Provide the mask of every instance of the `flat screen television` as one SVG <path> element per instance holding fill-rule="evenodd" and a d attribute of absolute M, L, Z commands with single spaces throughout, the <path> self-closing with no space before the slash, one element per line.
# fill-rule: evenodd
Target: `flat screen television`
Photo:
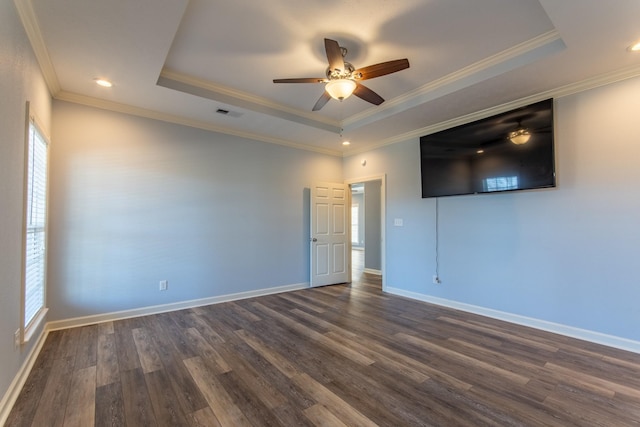
<path fill-rule="evenodd" d="M 422 198 L 547 188 L 555 186 L 555 175 L 553 121 L 553 99 L 549 99 L 528 106 L 425 136 L 420 138 Z M 510 139 L 517 131 L 521 133 L 520 137 Z"/>

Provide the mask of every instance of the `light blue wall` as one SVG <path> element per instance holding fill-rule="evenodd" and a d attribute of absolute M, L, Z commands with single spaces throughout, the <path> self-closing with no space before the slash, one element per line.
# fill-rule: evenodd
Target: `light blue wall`
<path fill-rule="evenodd" d="M 20 308 L 22 247 L 24 210 L 23 205 L 24 190 L 26 102 L 30 100 L 31 106 L 46 132 L 50 128 L 51 98 L 12 1 L 0 1 L 0 403 L 7 391 L 11 382 L 33 347 L 41 331 L 37 331 L 32 341 L 18 349 L 14 349 L 13 334 L 19 328 L 21 320 Z M 3 409 L 0 405 L 0 424 L 2 424 Z"/>
<path fill-rule="evenodd" d="M 342 162 L 339 158 L 96 109 L 57 101 L 54 105 L 51 198 L 51 223 L 49 273 L 51 320 L 63 319 L 309 282 L 309 188 L 313 180 L 342 182 Z M 158 290 L 159 280 L 169 280 L 169 290 L 163 293 Z"/>
<path fill-rule="evenodd" d="M 368 181 L 364 183 L 365 189 L 364 197 L 365 207 L 365 253 L 364 266 L 366 269 L 381 270 L 381 180 L 375 180 L 373 181 Z"/>
<path fill-rule="evenodd" d="M 640 246 L 640 137 L 637 131 L 637 114 L 640 109 L 640 77 L 556 100 L 556 165 L 559 187 L 547 190 L 485 195 L 447 197 L 439 199 L 439 273 L 443 284 L 434 285 L 431 278 L 435 271 L 435 199 L 420 199 L 419 147 L 417 139 L 385 147 L 344 160 L 344 174 L 347 181 L 378 174 L 387 174 L 386 265 L 386 285 L 408 291 L 634 340 L 640 340 L 640 287 L 637 264 Z M 394 218 L 403 218 L 403 227 L 393 226 Z M 367 167 L 364 171 L 360 164 L 362 158 L 367 158 Z"/>

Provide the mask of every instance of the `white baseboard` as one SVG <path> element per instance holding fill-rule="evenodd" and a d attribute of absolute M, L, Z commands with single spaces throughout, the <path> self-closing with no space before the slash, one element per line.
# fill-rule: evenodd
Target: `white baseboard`
<path fill-rule="evenodd" d="M 624 338 L 547 321 L 468 304 L 445 299 L 392 287 L 386 287 L 385 291 L 389 293 L 417 300 L 463 311 L 505 321 L 512 323 L 587 341 L 612 347 L 640 354 L 640 342 Z"/>
<path fill-rule="evenodd" d="M 35 344 L 30 351 L 6 392 L 0 401 L 0 425 L 4 425 L 26 381 L 41 350 L 48 334 L 48 331 L 45 325 Z"/>
<path fill-rule="evenodd" d="M 89 325 L 99 323 L 149 315 L 175 311 L 190 308 L 221 303 L 262 296 L 304 289 L 309 287 L 309 283 L 296 284 L 281 286 L 218 296 L 154 306 L 108 313 L 87 316 L 48 322 L 47 329 L 51 331 Z"/>

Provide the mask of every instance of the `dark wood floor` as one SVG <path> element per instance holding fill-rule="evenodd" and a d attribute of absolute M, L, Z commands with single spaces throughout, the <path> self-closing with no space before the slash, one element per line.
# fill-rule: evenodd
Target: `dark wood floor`
<path fill-rule="evenodd" d="M 357 272 L 354 284 L 311 289 L 54 332 L 50 333 L 6 426 L 184 426 L 422 426 L 541 426 L 611 426 L 640 425 L 640 355 L 613 349 L 382 293 L 378 277 Z"/>

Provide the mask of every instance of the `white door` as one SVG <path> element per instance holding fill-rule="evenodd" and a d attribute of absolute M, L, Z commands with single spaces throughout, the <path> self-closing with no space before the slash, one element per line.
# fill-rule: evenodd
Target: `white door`
<path fill-rule="evenodd" d="M 349 188 L 347 184 L 333 183 L 313 183 L 311 191 L 311 283 L 312 287 L 349 282 L 349 267 L 350 253 L 349 237 L 348 228 Z"/>

